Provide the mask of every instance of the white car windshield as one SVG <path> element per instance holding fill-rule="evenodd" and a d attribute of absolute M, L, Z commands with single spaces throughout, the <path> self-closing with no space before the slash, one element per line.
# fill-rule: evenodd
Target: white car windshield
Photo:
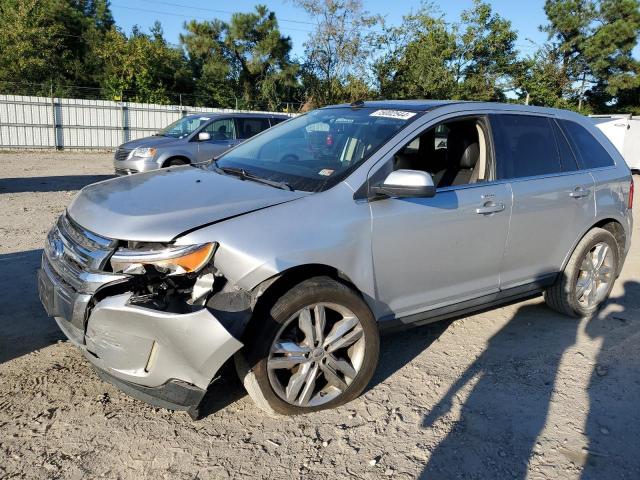
<path fill-rule="evenodd" d="M 250 175 L 285 184 L 296 190 L 315 191 L 326 190 L 344 178 L 403 127 L 420 116 L 420 112 L 385 109 L 336 107 L 316 110 L 288 121 L 261 134 L 235 148 L 218 159 L 212 168 L 240 170 Z"/>

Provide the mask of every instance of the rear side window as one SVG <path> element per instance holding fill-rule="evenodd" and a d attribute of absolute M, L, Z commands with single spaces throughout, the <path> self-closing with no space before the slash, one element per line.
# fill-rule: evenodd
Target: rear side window
<path fill-rule="evenodd" d="M 250 138 L 253 136 L 270 127 L 268 118 L 237 118 L 239 135 L 239 138 L 246 139 Z"/>
<path fill-rule="evenodd" d="M 496 114 L 491 116 L 493 134 L 495 139 L 497 179 L 508 179 L 558 173 L 562 171 L 555 139 L 549 120 L 545 117 L 522 115 Z"/>
<path fill-rule="evenodd" d="M 561 125 L 565 129 L 580 157 L 582 163 L 582 167 L 586 169 L 613 166 L 615 162 L 602 145 L 583 127 L 577 123 L 565 120 L 560 120 Z"/>
<path fill-rule="evenodd" d="M 553 119 L 551 121 L 556 139 L 561 166 L 563 171 L 576 171 L 579 167 L 575 156 L 565 135 L 558 125 Z"/>

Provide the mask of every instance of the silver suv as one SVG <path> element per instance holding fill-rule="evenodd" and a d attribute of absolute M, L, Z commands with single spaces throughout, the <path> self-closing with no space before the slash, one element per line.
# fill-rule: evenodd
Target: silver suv
<path fill-rule="evenodd" d="M 285 115 L 244 113 L 212 114 L 202 113 L 183 117 L 152 136 L 130 141 L 119 146 L 114 155 L 114 167 L 116 175 L 125 175 L 153 170 L 165 167 L 199 163 L 208 161 L 241 142 L 289 118 Z"/>
<path fill-rule="evenodd" d="M 543 292 L 549 307 L 571 316 L 590 316 L 606 300 L 621 269 L 631 241 L 633 184 L 630 172 L 619 153 L 587 118 L 567 111 L 486 103 L 397 101 L 331 106 L 291 119 L 234 148 L 206 167 L 179 167 L 101 182 L 82 189 L 49 234 L 39 273 L 39 293 L 47 311 L 103 377 L 133 395 L 160 406 L 197 412 L 197 407 L 222 365 L 232 357 L 251 397 L 265 411 L 294 414 L 337 406 L 358 396 L 373 376 L 379 352 L 379 332 L 404 326 L 423 324 Z"/>

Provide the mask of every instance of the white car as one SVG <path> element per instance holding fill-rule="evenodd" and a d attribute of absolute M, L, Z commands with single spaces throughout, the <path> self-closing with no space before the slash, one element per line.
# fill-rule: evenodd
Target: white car
<path fill-rule="evenodd" d="M 609 139 L 623 156 L 630 169 L 635 173 L 640 173 L 640 117 L 634 117 L 630 114 L 621 114 L 617 115 L 594 115 L 590 116 L 596 125 Z"/>

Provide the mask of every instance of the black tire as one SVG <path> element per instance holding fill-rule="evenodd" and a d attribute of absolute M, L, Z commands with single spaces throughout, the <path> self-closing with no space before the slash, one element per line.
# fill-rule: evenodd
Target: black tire
<path fill-rule="evenodd" d="M 549 307 L 558 312 L 573 317 L 587 317 L 593 315 L 607 299 L 613 287 L 619 268 L 619 249 L 615 238 L 609 231 L 599 228 L 592 228 L 577 245 L 564 270 L 553 285 L 545 291 L 544 296 L 546 302 Z M 598 303 L 587 308 L 579 303 L 576 294 L 577 283 L 581 265 L 586 256 L 595 246 L 602 242 L 606 243 L 611 250 L 613 261 L 611 277 L 606 293 Z"/>
<path fill-rule="evenodd" d="M 249 334 L 244 347 L 235 357 L 236 368 L 239 376 L 251 398 L 259 408 L 271 414 L 294 415 L 337 407 L 358 397 L 370 381 L 376 368 L 379 354 L 379 335 L 376 320 L 361 296 L 345 284 L 331 278 L 322 276 L 305 280 L 292 288 L 278 299 L 263 318 L 255 318 L 249 328 Z M 288 319 L 297 312 L 305 307 L 320 302 L 328 302 L 348 308 L 358 319 L 362 328 L 365 341 L 364 358 L 359 371 L 347 388 L 338 396 L 323 404 L 314 406 L 302 406 L 294 405 L 281 398 L 274 390 L 269 379 L 267 368 L 267 362 L 272 344 Z"/>
<path fill-rule="evenodd" d="M 164 167 L 170 167 L 187 165 L 189 163 L 188 162 L 182 159 L 178 158 L 173 158 L 175 159 L 171 159 L 165 163 Z"/>

